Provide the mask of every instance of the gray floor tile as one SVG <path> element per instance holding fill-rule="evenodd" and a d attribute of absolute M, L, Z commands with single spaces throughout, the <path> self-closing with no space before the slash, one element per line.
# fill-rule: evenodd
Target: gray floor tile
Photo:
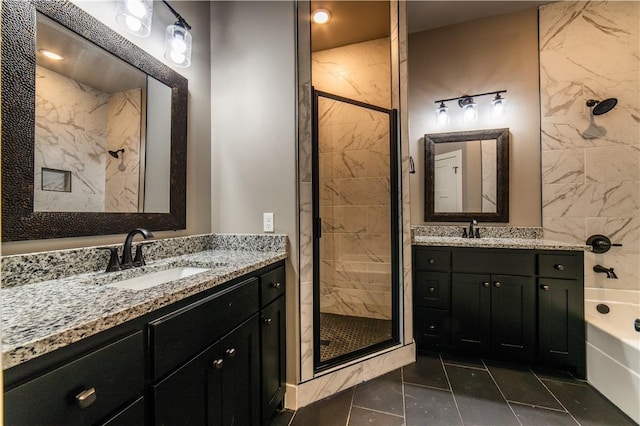
<path fill-rule="evenodd" d="M 532 367 L 532 371 L 541 379 L 544 379 L 558 381 L 575 384 L 588 385 L 585 381 L 577 380 L 571 373 L 564 371 L 554 370 L 546 368 L 536 367 Z"/>
<path fill-rule="evenodd" d="M 551 391 L 582 426 L 599 425 L 611 425 L 620 426 L 633 425 L 636 423 L 632 421 L 603 396 L 590 386 L 578 385 L 555 381 L 550 381 L 544 380 L 545 383 Z"/>
<path fill-rule="evenodd" d="M 269 426 L 288 426 L 292 418 L 296 411 L 288 410 L 283 410 L 274 416 L 269 423 Z"/>
<path fill-rule="evenodd" d="M 486 369 L 484 364 L 480 358 L 466 356 L 454 354 L 441 354 L 442 359 L 445 364 L 463 366 L 477 368 L 482 369 Z"/>
<path fill-rule="evenodd" d="M 497 363 L 487 362 L 488 369 L 505 397 L 508 401 L 513 401 L 531 405 L 555 409 L 562 410 L 562 407 L 553 396 L 530 370 L 525 366 L 508 365 Z"/>
<path fill-rule="evenodd" d="M 449 386 L 440 357 L 437 353 L 426 353 L 428 354 L 418 355 L 416 362 L 407 366 L 403 367 L 403 379 L 405 383 L 410 383 L 442 389 L 450 390 Z"/>
<path fill-rule="evenodd" d="M 351 406 L 353 395 L 353 387 L 336 395 L 314 403 L 300 409 L 295 414 L 290 426 L 346 426 Z"/>
<path fill-rule="evenodd" d="M 450 381 L 455 399 L 463 421 L 464 425 L 509 425 L 520 426 L 518 421 L 487 371 L 448 365 L 444 365 Z"/>
<path fill-rule="evenodd" d="M 354 396 L 353 405 L 360 407 L 397 415 L 403 415 L 404 410 L 403 405 L 402 382 L 400 369 L 394 371 L 360 385 L 356 386 Z"/>
<path fill-rule="evenodd" d="M 400 426 L 404 425 L 404 418 L 400 416 L 396 416 L 378 412 L 363 408 L 353 407 L 350 416 L 348 426 Z"/>
<path fill-rule="evenodd" d="M 408 384 L 405 384 L 404 390 L 405 394 L 405 402 L 406 422 L 407 426 L 429 425 L 432 426 L 447 426 L 462 425 L 462 423 L 452 395 L 450 391 L 441 390 Z"/>
<path fill-rule="evenodd" d="M 568 413 L 560 411 L 556 411 L 543 408 L 533 407 L 520 404 L 511 404 L 512 408 L 522 425 L 523 426 L 539 426 L 543 425 L 548 426 L 578 426 L 576 422 Z"/>

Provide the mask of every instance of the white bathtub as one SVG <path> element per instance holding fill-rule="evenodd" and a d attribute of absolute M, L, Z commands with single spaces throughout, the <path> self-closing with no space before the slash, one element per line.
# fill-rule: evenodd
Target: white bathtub
<path fill-rule="evenodd" d="M 634 320 L 640 318 L 640 292 L 623 290 L 595 289 L 586 288 L 585 293 L 585 318 L 587 322 L 587 380 L 596 388 L 636 422 L 640 423 L 640 354 L 640 332 L 635 331 Z M 608 314 L 600 314 L 596 308 L 598 304 L 607 305 L 610 310 Z"/>

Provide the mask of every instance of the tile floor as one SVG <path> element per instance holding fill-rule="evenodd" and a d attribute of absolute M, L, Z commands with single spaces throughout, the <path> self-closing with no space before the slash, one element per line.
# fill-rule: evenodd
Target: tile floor
<path fill-rule="evenodd" d="M 391 339 L 392 324 L 390 320 L 386 320 L 325 313 L 320 313 L 320 359 L 323 361 L 330 359 Z"/>
<path fill-rule="evenodd" d="M 533 370 L 523 366 L 509 365 L 491 361 L 433 353 L 419 356 L 417 362 L 293 412 L 284 412 L 274 419 L 272 426 L 335 426 L 379 425 L 384 426 L 407 425 L 512 425 L 533 426 L 550 425 L 608 425 L 623 426 L 635 424 L 586 382 L 576 380 L 562 373 Z"/>

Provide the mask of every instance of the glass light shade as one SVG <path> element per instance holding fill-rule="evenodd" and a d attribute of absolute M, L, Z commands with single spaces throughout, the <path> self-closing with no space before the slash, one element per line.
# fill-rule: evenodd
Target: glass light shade
<path fill-rule="evenodd" d="M 497 94 L 495 99 L 492 100 L 493 107 L 492 108 L 492 117 L 495 119 L 500 118 L 506 116 L 506 99 L 502 98 L 499 94 Z"/>
<path fill-rule="evenodd" d="M 314 23 L 320 24 L 324 24 L 330 21 L 331 17 L 331 13 L 328 10 L 324 9 L 317 9 L 319 10 L 315 10 L 312 14 L 312 19 Z"/>
<path fill-rule="evenodd" d="M 439 107 L 436 110 L 437 124 L 440 128 L 441 127 L 449 123 L 449 119 L 448 108 L 442 102 Z"/>
<path fill-rule="evenodd" d="M 153 12 L 153 0 L 118 0 L 116 15 L 116 20 L 120 26 L 130 33 L 140 37 L 146 37 L 150 35 Z"/>
<path fill-rule="evenodd" d="M 176 24 L 168 26 L 165 33 L 165 48 L 164 57 L 173 64 L 179 67 L 189 67 L 191 63 L 192 41 L 192 37 L 188 30 L 181 24 L 178 21 Z"/>
<path fill-rule="evenodd" d="M 463 119 L 464 123 L 472 123 L 476 121 L 478 116 L 477 111 L 477 105 L 474 103 L 469 103 L 463 107 Z"/>

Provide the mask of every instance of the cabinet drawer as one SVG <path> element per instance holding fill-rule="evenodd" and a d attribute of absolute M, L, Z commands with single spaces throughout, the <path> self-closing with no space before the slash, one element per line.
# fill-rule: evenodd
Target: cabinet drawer
<path fill-rule="evenodd" d="M 454 251 L 452 255 L 452 265 L 454 272 L 473 273 L 504 274 L 514 275 L 533 276 L 535 273 L 535 256 L 533 252 L 524 250 L 498 251 L 487 249 L 476 249 L 472 250 L 464 250 Z"/>
<path fill-rule="evenodd" d="M 450 315 L 448 311 L 426 309 L 416 308 L 414 314 L 414 333 L 418 349 L 425 349 L 436 346 L 443 346 L 449 344 L 450 338 Z"/>
<path fill-rule="evenodd" d="M 441 271 L 449 271 L 451 266 L 451 255 L 449 250 L 445 249 L 431 249 L 415 248 L 414 269 L 418 270 Z"/>
<path fill-rule="evenodd" d="M 80 358 L 5 393 L 4 398 L 5 422 L 12 425 L 93 424 L 103 419 L 137 397 L 142 396 L 144 385 L 144 344 L 142 332 L 138 332 Z M 91 403 L 92 396 L 85 400 L 85 408 L 81 408 L 78 395 L 92 389 L 94 389 L 95 401 Z"/>
<path fill-rule="evenodd" d="M 414 290 L 415 304 L 420 307 L 429 308 L 433 308 L 448 309 L 450 301 L 450 273 L 446 272 L 437 272 L 421 271 L 419 270 L 414 273 Z"/>
<path fill-rule="evenodd" d="M 265 306 L 278 297 L 285 293 L 285 269 L 283 265 L 274 270 L 263 274 L 260 278 L 260 285 L 261 307 Z"/>
<path fill-rule="evenodd" d="M 144 398 L 143 396 L 109 420 L 102 426 L 121 426 L 144 425 L 145 414 L 144 403 Z"/>
<path fill-rule="evenodd" d="M 576 279 L 582 277 L 583 263 L 581 260 L 581 256 L 573 255 L 541 254 L 538 257 L 538 275 L 543 277 L 556 278 L 563 278 Z"/>
<path fill-rule="evenodd" d="M 150 345 L 152 372 L 153 379 L 157 379 L 220 338 L 235 326 L 258 311 L 258 278 L 252 278 L 238 284 L 222 294 L 215 294 L 157 320 L 149 324 Z"/>

